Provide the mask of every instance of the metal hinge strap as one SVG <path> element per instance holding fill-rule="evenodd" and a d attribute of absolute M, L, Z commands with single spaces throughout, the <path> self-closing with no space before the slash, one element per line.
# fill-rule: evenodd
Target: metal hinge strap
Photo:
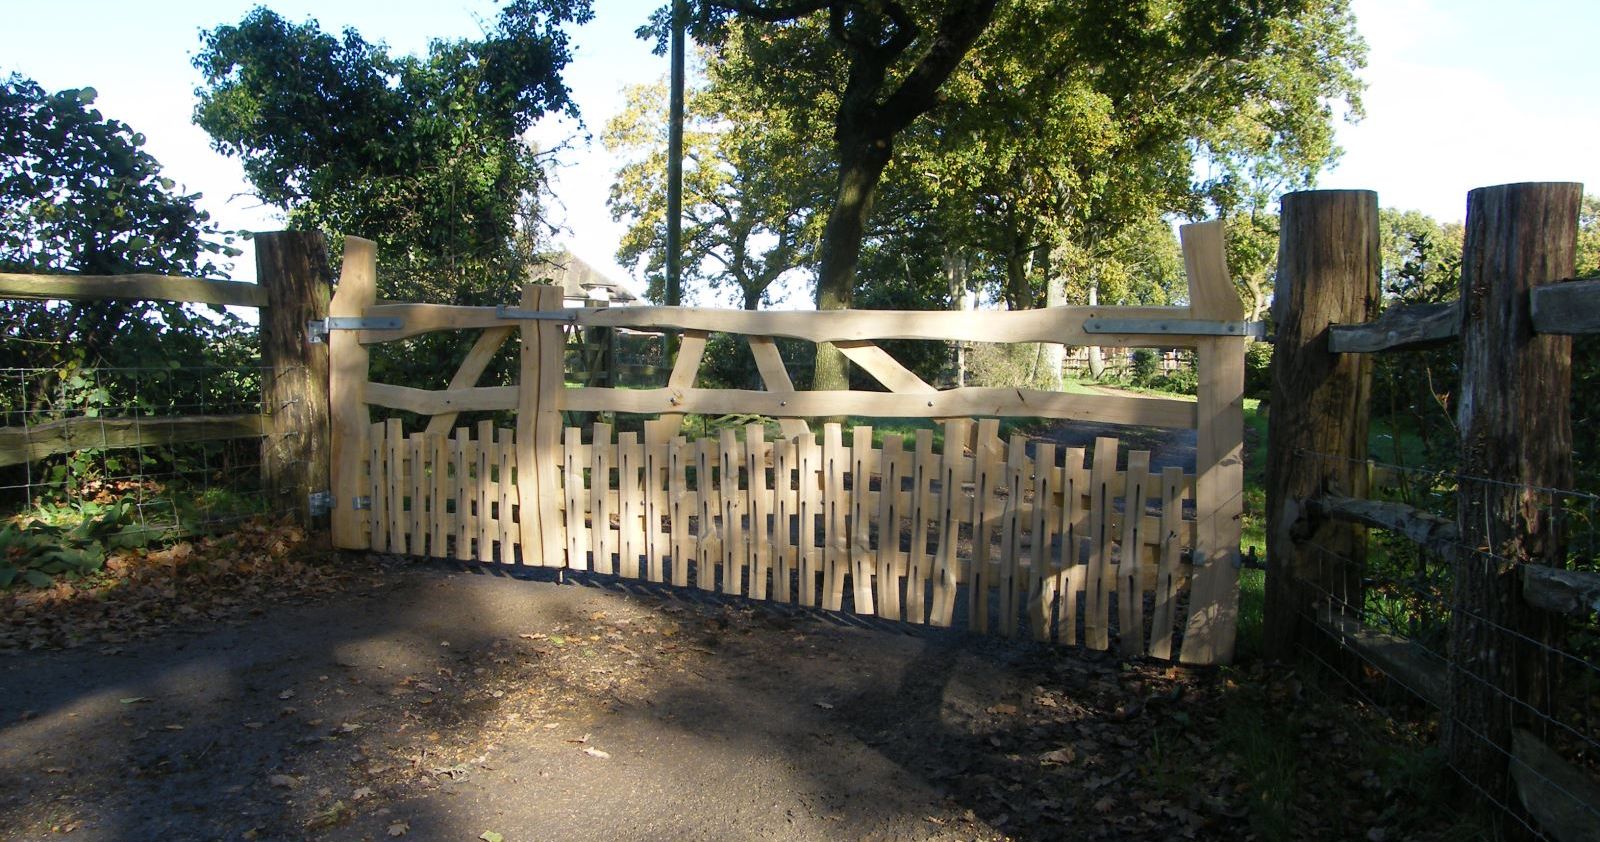
<path fill-rule="evenodd" d="M 1260 339 L 1265 337 L 1265 322 L 1176 319 L 1130 319 L 1095 318 L 1084 321 L 1083 330 L 1091 334 L 1140 334 L 1242 336 Z"/>
<path fill-rule="evenodd" d="M 576 322 L 579 314 L 574 310 L 526 310 L 499 305 L 496 308 L 496 317 L 501 319 L 514 320 L 557 321 Z"/>
<path fill-rule="evenodd" d="M 307 322 L 307 332 L 310 343 L 322 343 L 332 330 L 400 330 L 405 325 L 402 319 L 395 317 L 330 316 L 322 320 L 315 320 Z"/>

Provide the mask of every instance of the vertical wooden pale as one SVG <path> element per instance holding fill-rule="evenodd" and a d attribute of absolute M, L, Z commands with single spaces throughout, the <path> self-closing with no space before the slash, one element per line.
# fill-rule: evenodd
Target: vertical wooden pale
<path fill-rule="evenodd" d="M 370 484 L 362 469 L 367 455 L 370 412 L 364 396 L 369 373 L 369 352 L 359 343 L 356 331 L 331 331 L 329 338 L 329 396 L 332 434 L 330 443 L 331 487 L 334 504 L 331 515 L 332 542 L 336 548 L 356 550 L 369 548 L 371 543 L 367 511 L 355 509 L 355 501 Z M 340 281 L 328 309 L 329 316 L 358 317 L 376 302 L 376 249 L 373 241 L 347 235 Z M 398 507 L 399 501 L 393 499 L 389 505 Z M 390 470 L 400 471 L 397 462 Z"/>
<path fill-rule="evenodd" d="M 1188 664 L 1225 664 L 1232 660 L 1237 627 L 1239 542 L 1242 534 L 1243 496 L 1243 401 L 1245 336 L 1224 336 L 1196 340 L 1198 380 L 1196 483 L 1196 537 L 1187 624 L 1179 660 Z M 1188 278 L 1192 317 L 1197 320 L 1242 321 L 1244 312 L 1227 270 L 1223 223 L 1216 221 L 1182 226 L 1180 233 Z"/>

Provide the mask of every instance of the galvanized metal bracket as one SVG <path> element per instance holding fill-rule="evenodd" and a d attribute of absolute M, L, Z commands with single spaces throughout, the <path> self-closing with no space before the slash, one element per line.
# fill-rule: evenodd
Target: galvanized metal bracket
<path fill-rule="evenodd" d="M 352 498 L 352 510 L 371 510 L 372 506 L 372 501 L 370 496 L 360 496 Z"/>
<path fill-rule="evenodd" d="M 330 316 L 325 319 L 309 321 L 307 325 L 308 341 L 315 344 L 324 342 L 332 330 L 400 330 L 405 325 L 402 319 L 395 317 L 376 317 Z"/>
<path fill-rule="evenodd" d="M 331 511 L 334 503 L 334 499 L 330 491 L 319 491 L 308 494 L 308 506 L 312 517 L 322 517 L 328 515 Z"/>
<path fill-rule="evenodd" d="M 501 319 L 516 320 L 553 321 L 576 322 L 578 315 L 575 310 L 525 310 L 497 304 L 496 311 L 496 317 Z"/>
<path fill-rule="evenodd" d="M 1265 322 L 1176 319 L 1138 319 L 1092 318 L 1084 321 L 1083 330 L 1090 334 L 1129 334 L 1231 336 L 1242 336 L 1259 340 L 1265 339 Z"/>

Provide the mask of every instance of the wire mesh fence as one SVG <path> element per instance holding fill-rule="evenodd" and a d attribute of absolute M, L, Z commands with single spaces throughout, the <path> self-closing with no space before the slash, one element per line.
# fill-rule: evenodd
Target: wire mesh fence
<path fill-rule="evenodd" d="M 0 513 L 8 544 L 40 550 L 35 578 L 93 564 L 95 556 L 117 547 L 136 547 L 219 529 L 247 518 L 288 514 L 302 501 L 275 499 L 261 491 L 261 437 L 272 421 L 261 405 L 262 381 L 270 372 L 258 366 L 199 366 L 176 364 L 156 367 L 42 368 L 0 368 Z M 28 571 L 12 567 L 13 578 Z"/>
<path fill-rule="evenodd" d="M 1393 531 L 1375 530 L 1351 552 L 1349 542 L 1311 537 L 1294 548 L 1302 562 L 1295 584 L 1309 597 L 1299 601 L 1306 627 L 1319 632 L 1300 647 L 1302 655 L 1397 721 L 1416 722 L 1439 733 L 1444 761 L 1477 796 L 1523 835 L 1546 839 L 1553 826 L 1600 827 L 1600 803 L 1595 796 L 1600 767 L 1600 628 L 1594 604 L 1571 615 L 1553 612 L 1529 603 L 1529 566 L 1594 573 L 1600 536 L 1600 496 L 1585 491 L 1532 487 L 1495 479 L 1372 462 L 1352 464 L 1346 457 L 1300 452 L 1315 468 L 1368 471 L 1368 500 L 1401 502 L 1453 523 L 1463 509 L 1478 517 L 1489 511 L 1508 513 L 1524 527 L 1542 531 L 1541 539 L 1470 544 L 1453 531 L 1426 546 Z M 1470 581 L 1497 581 L 1503 591 L 1488 608 L 1464 591 Z M 1485 764 L 1509 770 L 1503 786 L 1483 778 Z"/>

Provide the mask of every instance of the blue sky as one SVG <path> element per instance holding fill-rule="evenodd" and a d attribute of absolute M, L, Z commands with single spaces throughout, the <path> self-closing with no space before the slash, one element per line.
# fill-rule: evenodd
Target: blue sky
<path fill-rule="evenodd" d="M 1593 40 L 1600 31 L 1600 4 L 1589 0 L 1528 0 L 1515 4 L 1485 0 L 1355 0 L 1360 27 L 1371 47 L 1365 121 L 1339 130 L 1346 157 L 1322 178 L 1319 187 L 1377 189 L 1382 205 L 1422 210 L 1442 219 L 1462 218 L 1466 194 L 1473 187 L 1516 181 L 1580 181 L 1600 193 L 1600 64 L 1592 59 Z M 225 228 L 270 230 L 280 221 L 248 196 L 237 164 L 211 151 L 206 136 L 189 121 L 198 74 L 189 63 L 202 29 L 238 21 L 255 3 L 244 0 L 120 0 L 0 0 L 0 15 L 8 31 L 0 73 L 19 72 L 50 88 L 92 86 L 100 92 L 99 108 L 148 135 L 148 150 L 162 162 L 169 176 L 205 195 L 202 204 Z M 596 21 L 575 31 L 576 58 L 566 77 L 594 135 L 620 106 L 622 86 L 661 77 L 667 65 L 632 34 L 659 0 L 596 0 Z M 349 26 L 399 52 L 421 52 L 430 38 L 477 36 L 497 12 L 489 0 L 342 0 L 338 3 L 294 1 L 267 4 L 294 21 L 314 16 L 328 32 Z M 557 178 L 558 213 L 573 232 L 567 243 L 578 256 L 622 278 L 627 274 L 611 261 L 619 229 L 603 204 L 614 163 L 596 143 L 585 148 L 581 140 Z M 551 124 L 535 130 L 544 143 L 576 133 L 573 124 Z M 250 280 L 254 269 L 247 255 L 235 275 Z"/>

